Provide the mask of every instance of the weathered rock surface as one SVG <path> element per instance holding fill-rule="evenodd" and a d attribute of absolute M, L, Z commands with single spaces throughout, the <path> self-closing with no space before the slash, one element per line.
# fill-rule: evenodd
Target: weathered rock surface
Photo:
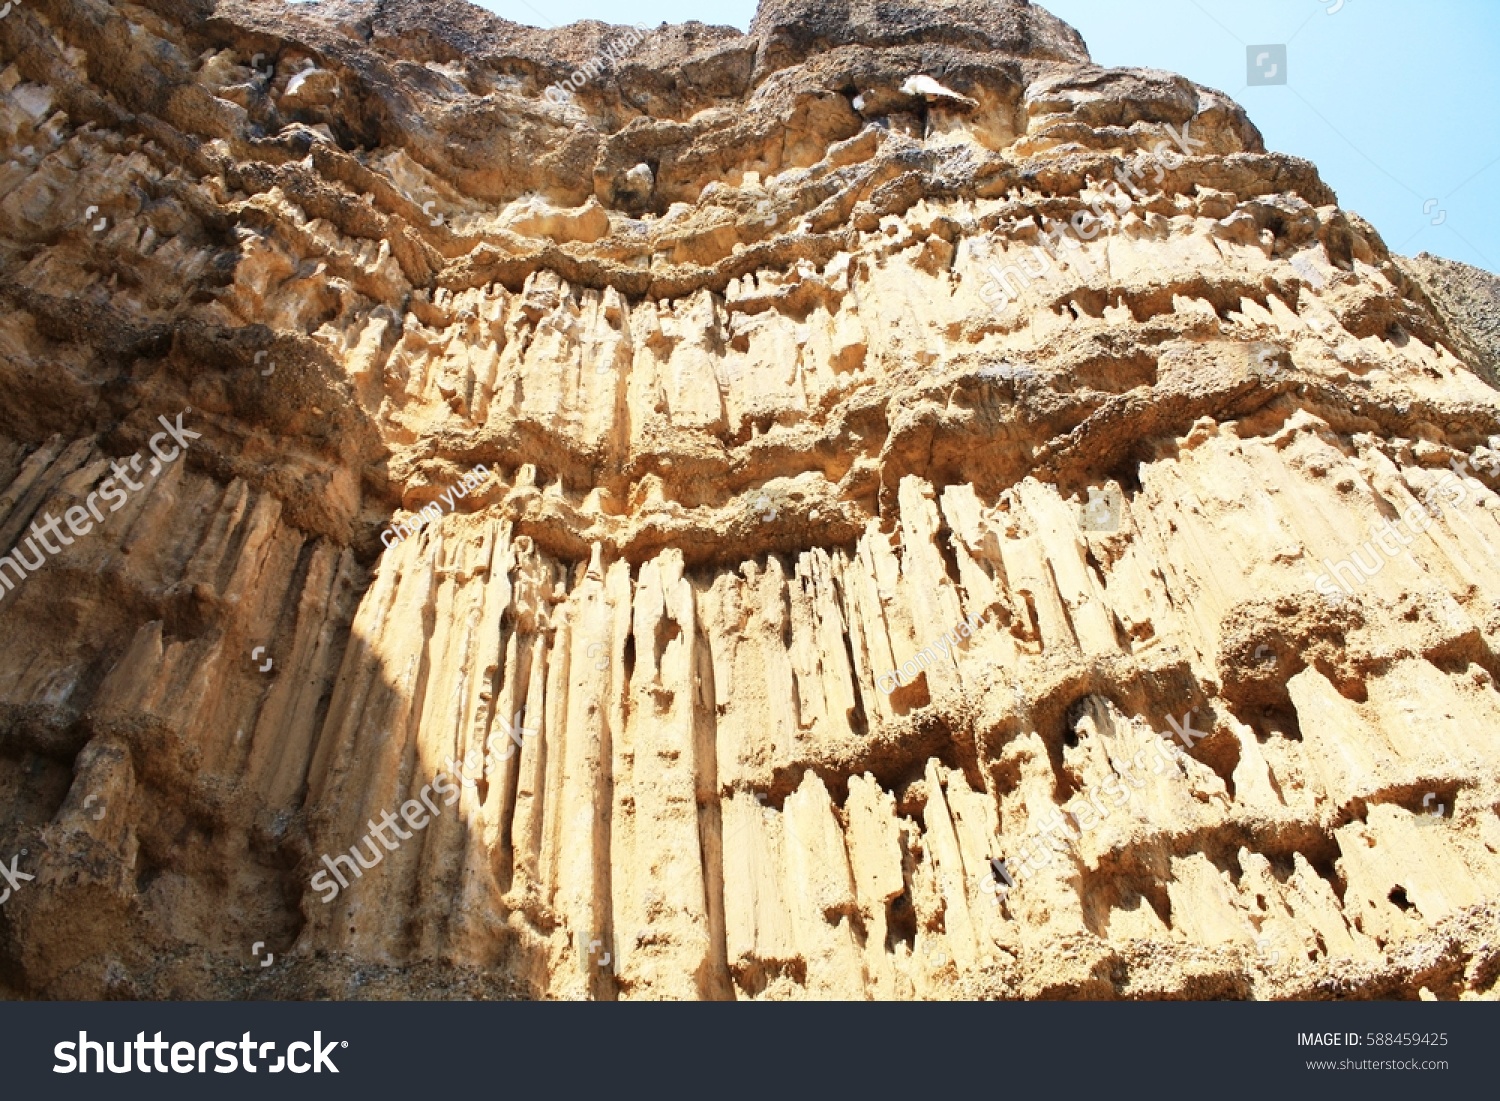
<path fill-rule="evenodd" d="M 766 0 L 750 34 L 692 24 L 647 33 L 590 23 L 545 33 L 458 3 L 25 0 L 0 25 L 0 551 L 25 545 L 35 523 L 71 514 L 175 416 L 201 438 L 0 598 L 0 859 L 33 876 L 0 905 L 0 994 L 11 997 L 1174 998 L 1495 997 L 1500 963 L 1500 434 L 1493 283 L 1440 263 L 1398 261 L 1304 161 L 1274 153 L 1228 97 L 1161 71 L 1098 69 L 1076 33 L 1023 0 Z M 1098 205 L 1118 169 L 1161 148 L 1164 166 L 1043 261 L 1040 230 Z M 1019 271 L 1018 300 L 996 308 L 994 272 Z M 997 893 L 989 860 L 1005 858 L 1018 883 Z M 353 878 L 351 848 L 381 862 Z M 329 865 L 351 869 L 331 902 Z"/>
<path fill-rule="evenodd" d="M 1426 293 L 1437 313 L 1447 322 L 1453 342 L 1468 363 L 1492 385 L 1500 387 L 1500 292 L 1500 277 L 1465 264 L 1422 253 L 1414 258 L 1396 257 L 1398 264 Z"/>

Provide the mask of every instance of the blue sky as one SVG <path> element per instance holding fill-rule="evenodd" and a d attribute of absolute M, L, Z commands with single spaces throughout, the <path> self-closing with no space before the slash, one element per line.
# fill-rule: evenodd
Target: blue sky
<path fill-rule="evenodd" d="M 1411 256 L 1423 250 L 1500 273 L 1500 228 L 1492 214 L 1500 183 L 1500 0 L 1040 0 L 1043 6 L 1081 31 L 1101 65 L 1150 67 L 1173 71 L 1229 94 L 1244 106 L 1271 148 L 1313 160 L 1345 206 L 1374 223 L 1391 249 Z M 518 22 L 547 27 L 588 18 L 620 23 L 684 22 L 690 19 L 748 28 L 755 0 L 484 0 L 480 5 Z M 1267 45 L 1286 47 L 1285 73 L 1274 55 L 1259 63 L 1264 74 L 1275 64 L 1287 83 L 1248 87 L 1248 71 Z"/>

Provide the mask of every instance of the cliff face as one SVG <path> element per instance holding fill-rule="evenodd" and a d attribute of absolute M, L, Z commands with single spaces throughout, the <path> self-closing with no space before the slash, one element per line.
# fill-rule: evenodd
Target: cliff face
<path fill-rule="evenodd" d="M 0 21 L 0 552 L 0 797 L 0 859 L 17 877 L 0 909 L 0 993 L 12 997 L 1495 997 L 1500 963 L 1500 408 L 1494 388 L 1495 284 L 1481 273 L 1397 261 L 1303 161 L 1270 152 L 1236 103 L 1169 73 L 1097 69 L 1077 34 L 1025 0 L 765 0 L 750 35 L 708 26 L 523 28 L 459 3 L 25 0 Z"/>

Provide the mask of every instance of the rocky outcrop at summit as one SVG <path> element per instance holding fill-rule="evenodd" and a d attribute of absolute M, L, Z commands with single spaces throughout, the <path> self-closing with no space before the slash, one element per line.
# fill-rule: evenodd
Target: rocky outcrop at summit
<path fill-rule="evenodd" d="M 1492 280 L 1456 265 L 1395 257 L 1303 160 L 1272 152 L 1234 101 L 1170 73 L 1095 67 L 1077 33 L 1024 0 L 765 0 L 749 34 L 708 26 L 523 28 L 461 3 L 25 0 L 0 28 L 0 623 L 0 862 L 25 874 L 0 905 L 0 995 L 9 997 L 1102 998 L 1495 998 L 1500 964 L 1500 440 Z"/>

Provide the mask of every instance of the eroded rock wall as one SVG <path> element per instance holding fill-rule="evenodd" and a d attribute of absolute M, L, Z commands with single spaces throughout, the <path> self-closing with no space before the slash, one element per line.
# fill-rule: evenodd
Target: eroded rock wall
<path fill-rule="evenodd" d="M 24 546 L 47 516 L 101 517 L 34 568 L 0 569 L 0 856 L 32 876 L 0 906 L 0 990 L 13 997 L 1495 997 L 1500 878 L 1500 448 L 1489 287 L 1396 259 L 1305 162 L 1272 152 L 1229 98 L 1165 73 L 1098 69 L 1074 31 L 1019 0 L 900 4 L 766 0 L 753 28 L 521 28 L 463 4 L 27 1 L 0 22 L 0 387 L 0 550 Z M 197 434 L 171 462 L 151 464 L 163 417 Z M 144 458 L 118 511 L 96 497 Z"/>

